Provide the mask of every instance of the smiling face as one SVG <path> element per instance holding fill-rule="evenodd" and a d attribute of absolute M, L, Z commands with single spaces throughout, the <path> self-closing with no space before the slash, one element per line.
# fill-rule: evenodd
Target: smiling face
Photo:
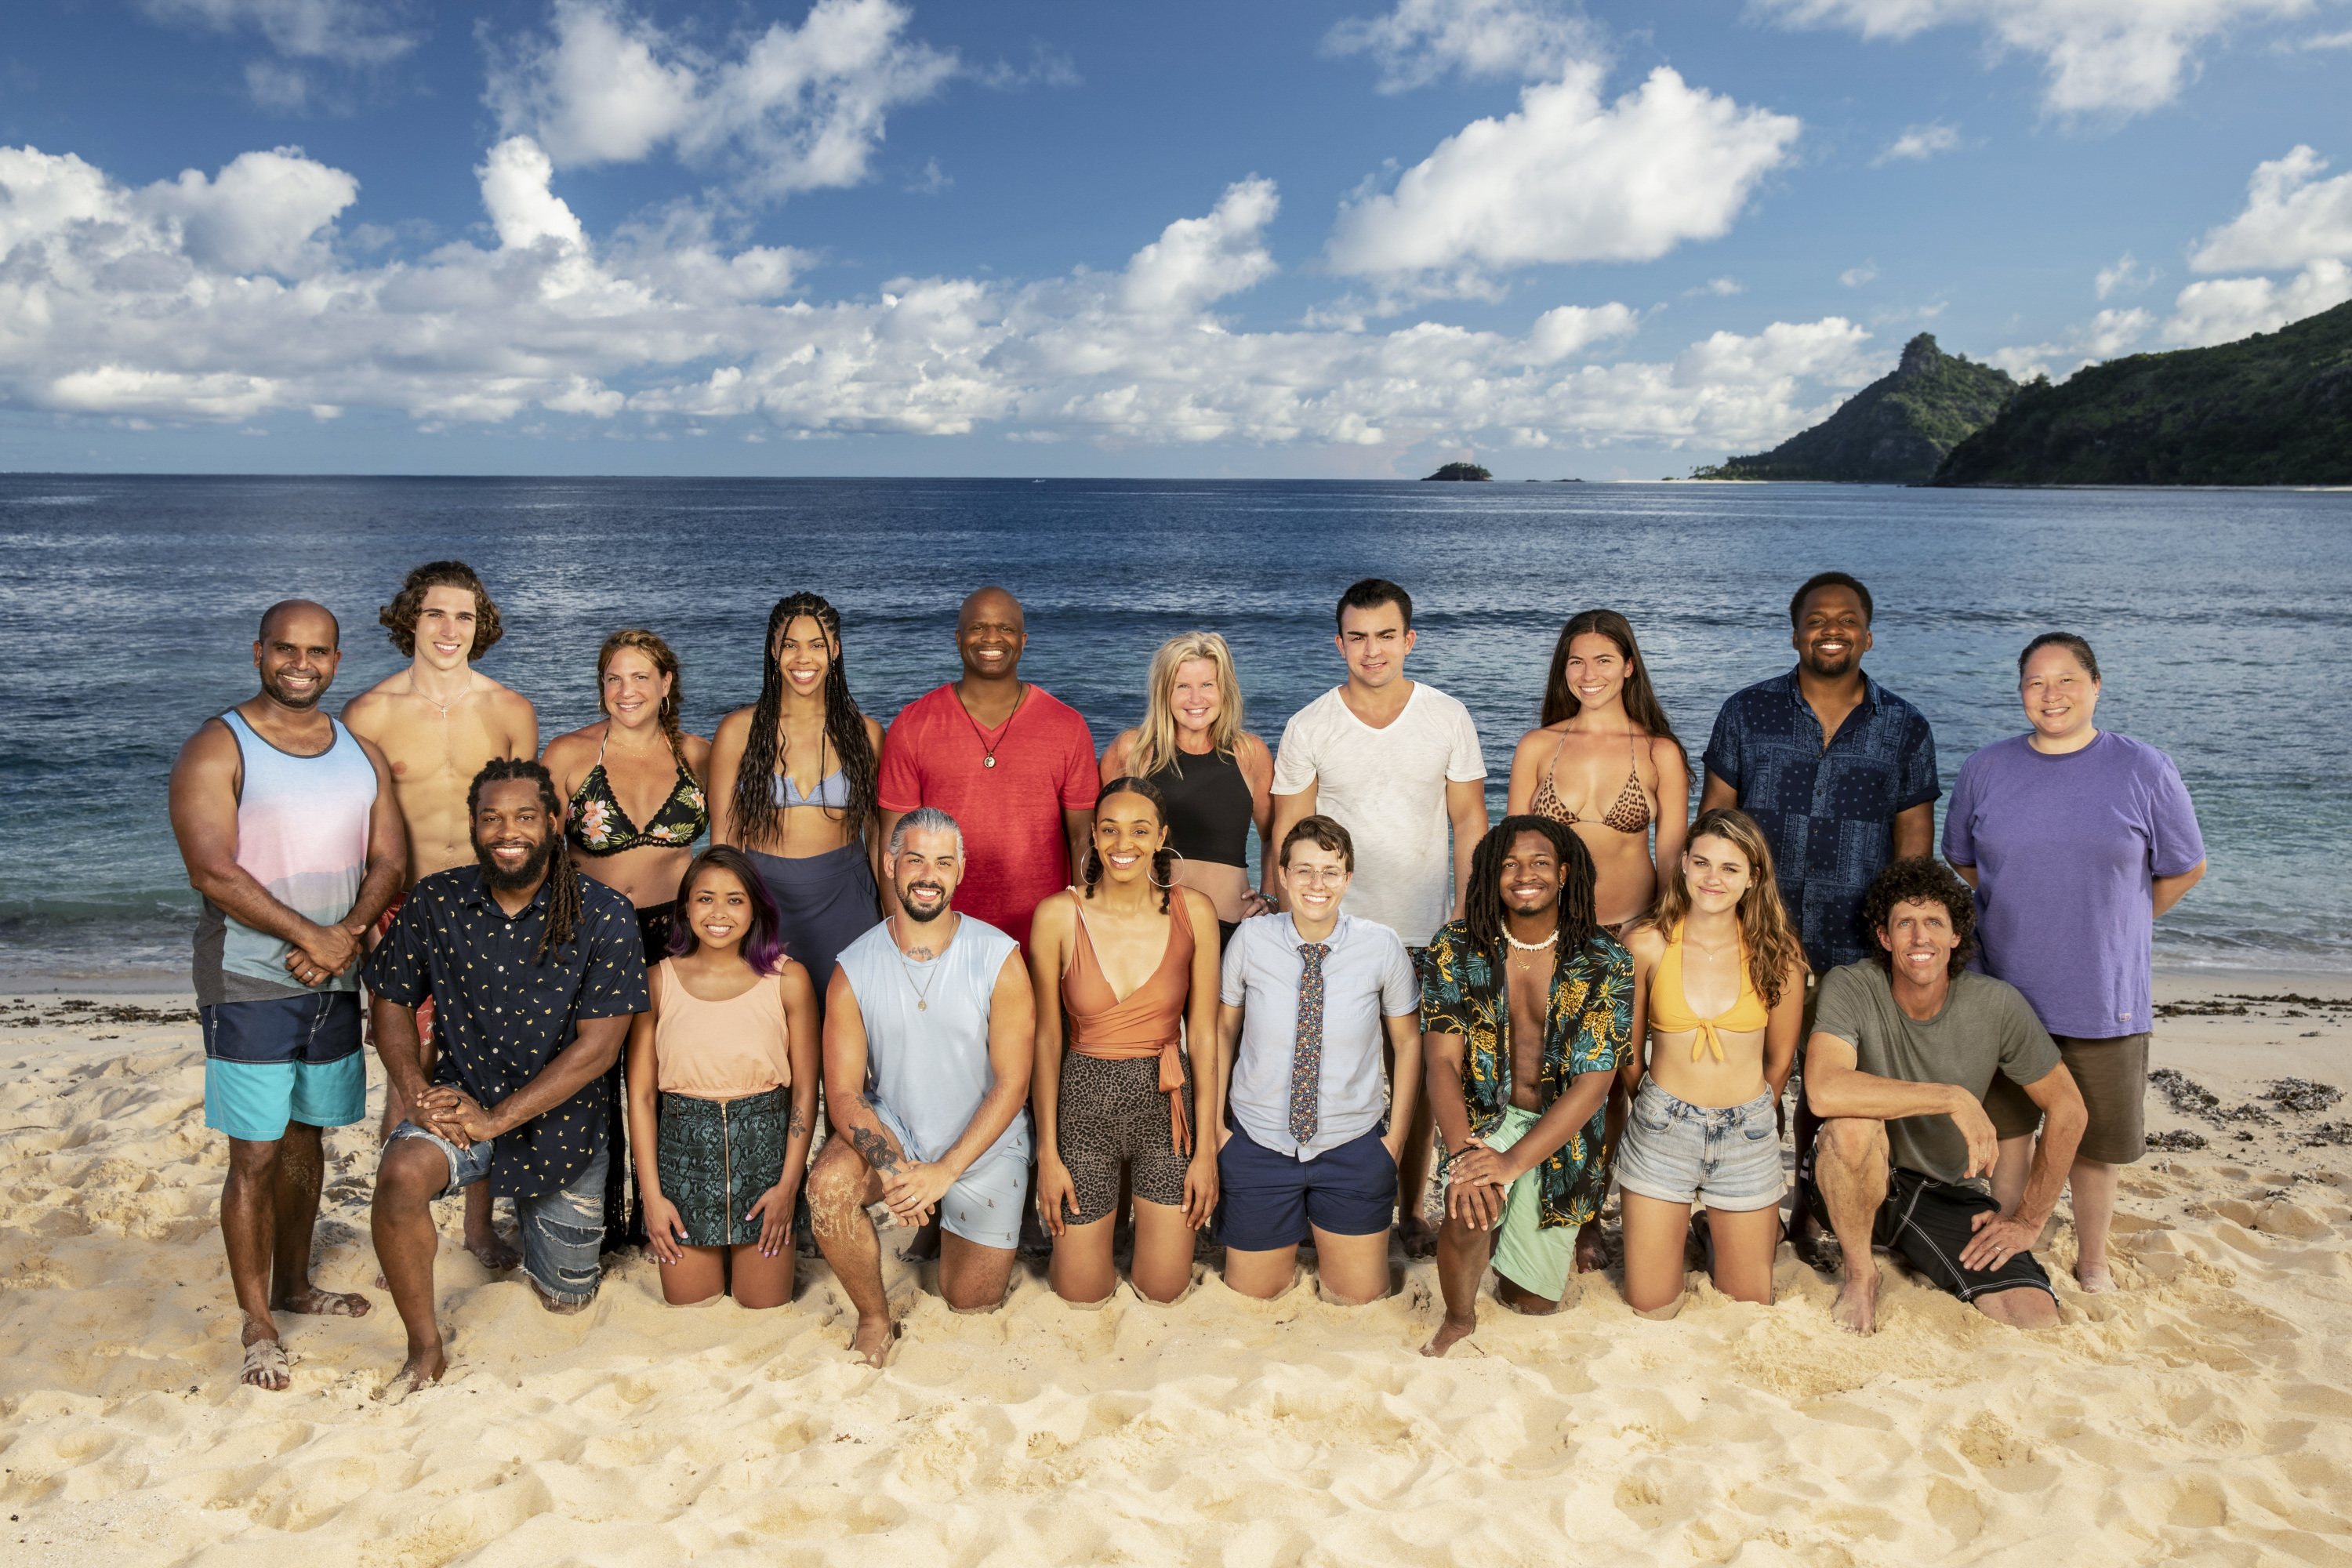
<path fill-rule="evenodd" d="M 1844 585 L 1832 584 L 1813 590 L 1801 606 L 1791 641 L 1806 668 L 1817 676 L 1832 679 L 1849 674 L 1873 645 L 1869 623 L 1859 595 Z"/>
<path fill-rule="evenodd" d="M 1892 955 L 1894 974 L 1925 987 L 1948 976 L 1951 956 L 1962 941 L 1955 929 L 1948 910 L 1940 900 L 1931 900 L 1897 902 L 1888 913 L 1886 923 L 1877 933 L 1881 945 Z"/>
<path fill-rule="evenodd" d="M 672 687 L 672 678 L 661 672 L 651 657 L 640 648 L 625 647 L 615 651 L 607 663 L 601 681 L 604 710 L 623 728 L 632 730 L 657 722 Z"/>
<path fill-rule="evenodd" d="M 1404 659 L 1414 645 L 1416 634 L 1406 626 L 1403 608 L 1391 600 L 1368 608 L 1349 607 L 1341 612 L 1337 643 L 1356 682 L 1377 689 L 1402 676 Z"/>
<path fill-rule="evenodd" d="M 1170 699 L 1174 722 L 1179 730 L 1193 736 L 1208 735 L 1221 713 L 1223 702 L 1216 663 L 1206 658 L 1187 660 L 1178 665 L 1172 674 Z"/>
<path fill-rule="evenodd" d="M 466 666 L 476 640 L 478 609 L 474 594 L 462 586 L 436 585 L 425 589 L 414 631 L 416 658 L 436 669 L 450 671 Z"/>
<path fill-rule="evenodd" d="M 918 829 L 905 834 L 896 853 L 887 858 L 887 865 L 900 906 L 913 921 L 928 924 L 948 911 L 963 868 L 959 836 L 943 829 Z"/>
<path fill-rule="evenodd" d="M 1324 848 L 1310 839 L 1300 839 L 1290 844 L 1279 871 L 1297 923 L 1319 928 L 1334 920 L 1352 876 L 1340 851 Z"/>
<path fill-rule="evenodd" d="M 2101 688 L 2071 648 L 2054 644 L 2038 649 L 2028 658 L 2021 686 L 2021 700 L 2030 722 L 2043 741 L 2063 742 L 2077 738 L 2092 728 Z"/>
<path fill-rule="evenodd" d="M 545 873 L 555 845 L 554 825 L 536 782 L 527 779 L 509 779 L 486 783 L 479 790 L 471 824 L 472 843 L 478 858 L 494 889 L 513 892 L 535 888 Z"/>
<path fill-rule="evenodd" d="M 801 698 L 814 698 L 821 692 L 838 650 L 815 616 L 794 616 L 779 630 L 772 652 L 780 675 L 788 688 Z"/>
<path fill-rule="evenodd" d="M 1519 915 L 1536 915 L 1557 910 L 1563 879 L 1557 848 L 1547 834 L 1525 829 L 1517 834 L 1499 868 L 1499 891 L 1506 911 Z"/>
<path fill-rule="evenodd" d="M 1018 663 L 1025 646 L 1025 619 L 1019 603 L 1001 589 L 983 589 L 968 598 L 961 612 L 956 635 L 957 645 L 967 674 L 984 679 L 1007 679 L 1016 676 Z"/>
<path fill-rule="evenodd" d="M 1692 909 L 1713 914 L 1736 910 L 1748 889 L 1755 885 L 1755 868 L 1732 840 L 1710 834 L 1696 837 L 1688 843 L 1683 857 L 1683 873 Z"/>
<path fill-rule="evenodd" d="M 682 913 L 703 948 L 721 955 L 732 952 L 749 931 L 754 907 L 751 895 L 735 873 L 721 866 L 711 866 L 699 873 L 683 903 Z"/>
<path fill-rule="evenodd" d="M 1169 831 L 1150 801 L 1137 794 L 1124 792 L 1104 797 L 1098 802 L 1093 837 L 1095 848 L 1102 862 L 1104 880 L 1126 886 L 1150 876 L 1152 857 L 1167 844 Z"/>
<path fill-rule="evenodd" d="M 1607 707 L 1620 699 L 1630 670 L 1630 662 L 1613 639 L 1601 633 L 1583 633 L 1572 638 L 1562 671 L 1570 690 L 1586 711 Z"/>
<path fill-rule="evenodd" d="M 262 689 L 274 702 L 299 711 L 313 710 L 332 679 L 341 659 L 333 618 L 320 607 L 308 606 L 278 610 L 252 647 Z"/>

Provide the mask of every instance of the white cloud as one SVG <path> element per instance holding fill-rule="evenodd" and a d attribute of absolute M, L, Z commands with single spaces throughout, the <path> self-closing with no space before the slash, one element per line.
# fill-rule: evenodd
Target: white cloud
<path fill-rule="evenodd" d="M 2297 145 L 2282 159 L 2260 163 L 2249 182 L 2247 208 L 2230 223 L 2210 231 L 2191 257 L 2192 268 L 2207 272 L 2236 268 L 2275 269 L 2302 266 L 2315 259 L 2352 258 L 2352 172 L 2324 182 L 2316 177 L 2328 164 L 2308 145 Z"/>
<path fill-rule="evenodd" d="M 2173 315 L 2163 323 L 2162 333 L 2168 342 L 2180 346 L 2203 346 L 2233 341 L 2258 331 L 2269 331 L 2352 300 L 2352 269 L 2341 259 L 2326 258 L 2314 260 L 2284 284 L 2261 277 L 2200 280 L 2180 290 Z"/>
<path fill-rule="evenodd" d="M 2319 51 L 2352 48 L 2352 29 L 2331 34 L 2315 35 L 2294 40 L 2283 40 L 2273 45 L 2273 50 L 2280 53 Z"/>
<path fill-rule="evenodd" d="M 798 28 L 778 21 L 727 58 L 710 58 L 613 0 L 555 0 L 549 37 L 524 39 L 494 64 L 486 95 L 507 135 L 530 135 L 561 168 L 643 160 L 666 147 L 690 163 L 728 158 L 747 194 L 772 199 L 811 189 L 854 185 L 866 178 L 890 110 L 928 97 L 958 68 L 956 58 L 902 36 L 910 13 L 895 0 L 817 0 Z"/>
<path fill-rule="evenodd" d="M 1426 292 L 1490 292 L 1486 272 L 1537 263 L 1654 259 L 1685 240 L 1714 239 L 1728 230 L 1763 174 L 1783 163 L 1800 130 L 1800 121 L 1687 86 L 1674 70 L 1661 66 L 1637 89 L 1604 105 L 1601 67 L 1571 65 L 1563 80 L 1525 88 L 1520 110 L 1501 119 L 1480 119 L 1444 142 L 1387 195 L 1370 195 L 1342 208 L 1328 245 L 1328 264 L 1338 272 L 1412 281 Z"/>
<path fill-rule="evenodd" d="M 1841 272 L 1838 277 L 1838 281 L 1843 287 L 1858 288 L 1874 280 L 1880 274 L 1874 260 L 1868 260 L 1862 264 Z"/>
<path fill-rule="evenodd" d="M 369 5 L 365 0 L 142 0 L 146 13 L 160 21 L 197 26 L 225 33 L 250 28 L 260 33 L 279 55 L 298 58 L 319 59 L 353 66 L 382 65 L 408 54 L 421 42 L 421 35 L 402 26 L 403 6 Z"/>
<path fill-rule="evenodd" d="M 1453 69 L 1466 77 L 1547 79 L 1563 73 L 1573 60 L 1594 58 L 1601 52 L 1598 34 L 1586 21 L 1542 0 L 1401 0 L 1393 11 L 1373 18 L 1349 17 L 1334 26 L 1322 42 L 1323 53 L 1334 56 L 1370 54 L 1381 67 L 1380 92 L 1393 93 L 1426 85 Z"/>
<path fill-rule="evenodd" d="M 2085 365 L 2118 356 L 2137 347 L 2155 321 L 2147 310 L 2135 309 L 2126 310 L 2105 310 L 2054 342 L 2002 348 L 1987 356 L 1987 362 L 2021 380 L 2053 374 L 2060 380 Z"/>
<path fill-rule="evenodd" d="M 2137 114 L 2169 103 L 2197 69 L 2197 54 L 2208 43 L 2241 23 L 2307 14 L 2314 0 L 1750 0 L 1755 8 L 1793 26 L 1844 26 L 1870 38 L 1905 39 L 1939 26 L 1983 28 L 1996 51 L 2028 53 L 2041 58 L 2047 75 L 2044 105 L 2056 114 Z"/>
<path fill-rule="evenodd" d="M 1882 166 L 1894 161 L 1923 161 L 1941 153 L 1956 150 L 1962 144 L 1958 126 L 1938 122 L 1907 127 L 1872 161 L 1872 167 Z"/>
<path fill-rule="evenodd" d="M 2128 250 L 2112 266 L 2099 270 L 2095 277 L 2095 297 L 2103 301 L 2116 292 L 2135 292 L 2149 286 L 2157 275 L 2137 262 Z"/>
<path fill-rule="evenodd" d="M 1708 295 L 1718 297 L 1735 297 L 1744 292 L 1744 286 L 1735 277 L 1724 276 L 1709 279 L 1705 283 L 1685 291 L 1685 296 Z"/>
<path fill-rule="evenodd" d="M 334 251 L 332 224 L 357 182 L 290 149 L 243 156 L 215 176 L 127 188 L 78 157 L 0 147 L 0 405 L 121 421 L 250 423 L 278 413 L 395 410 L 428 426 L 597 421 L 615 436 L 659 438 L 679 428 L 793 438 L 873 432 L 953 435 L 986 428 L 1014 439 L 1383 446 L 1480 431 L 1495 445 L 1766 445 L 1816 419 L 1873 373 L 1864 329 L 1840 318 L 1712 336 L 1664 361 L 1597 363 L 1594 349 L 1633 335 L 1640 320 L 1622 303 L 1554 308 L 1517 335 L 1424 321 L 1381 333 L 1349 326 L 1271 331 L 1239 331 L 1212 308 L 1274 270 L 1264 236 L 1278 205 L 1269 181 L 1239 181 L 1204 216 L 1171 223 L 1117 273 L 1076 272 L 1027 284 L 948 278 L 899 279 L 873 299 L 792 299 L 794 252 L 721 249 L 690 210 L 600 241 L 550 186 L 553 162 L 529 138 L 508 138 L 488 151 L 477 173 L 498 244 L 450 243 L 416 259 L 359 265 Z"/>

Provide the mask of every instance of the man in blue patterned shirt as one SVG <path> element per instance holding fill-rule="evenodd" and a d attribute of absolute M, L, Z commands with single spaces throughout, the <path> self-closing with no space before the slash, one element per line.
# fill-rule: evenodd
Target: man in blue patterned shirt
<path fill-rule="evenodd" d="M 1941 794 L 1931 729 L 1923 713 L 1863 673 L 1862 658 L 1872 647 L 1873 596 L 1860 581 L 1843 573 L 1825 572 L 1805 581 L 1790 602 L 1795 668 L 1736 692 L 1720 709 L 1706 752 L 1701 811 L 1738 806 L 1759 823 L 1770 844 L 1777 883 L 1811 964 L 1801 1043 L 1811 1036 L 1817 980 L 1833 968 L 1876 955 L 1874 940 L 1859 920 L 1864 895 L 1878 873 L 1892 860 L 1932 853 L 1934 804 Z M 1801 1169 L 1817 1124 L 1800 1098 L 1796 1140 Z M 1807 1213 L 1801 1190 L 1795 1213 Z"/>

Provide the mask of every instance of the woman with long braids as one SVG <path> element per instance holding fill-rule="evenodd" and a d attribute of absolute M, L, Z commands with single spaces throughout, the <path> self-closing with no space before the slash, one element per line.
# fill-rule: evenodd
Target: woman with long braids
<path fill-rule="evenodd" d="M 1444 1151 L 1445 1215 L 1436 1254 L 1446 1316 L 1423 1353 L 1438 1357 L 1475 1330 L 1477 1288 L 1490 1261 L 1498 1275 L 1497 1301 L 1524 1314 L 1548 1315 L 1566 1304 L 1580 1228 L 1596 1219 L 1609 1183 L 1603 1104 L 1638 1027 L 1632 960 L 1595 916 L 1593 860 L 1578 835 L 1552 817 L 1507 816 L 1475 847 L 1462 918 L 1439 930 L 1423 957 L 1422 1013 L 1427 1085 Z"/>
<path fill-rule="evenodd" d="M 649 963 L 667 950 L 677 882 L 709 820 L 701 779 L 709 769 L 711 743 L 681 729 L 682 686 L 677 658 L 660 637 L 642 628 L 624 628 L 605 638 L 597 663 L 602 719 L 550 742 L 541 760 L 568 803 L 563 834 L 583 874 L 624 894 L 636 910 L 644 952 Z M 646 1239 L 642 1214 L 630 1201 L 632 1189 L 624 1119 L 614 1117 L 615 1150 L 608 1173 L 606 1250 Z M 616 1059 L 608 1074 L 615 1105 L 625 1097 L 623 1059 Z"/>
<path fill-rule="evenodd" d="M 778 909 L 780 936 L 788 953 L 806 967 L 821 1009 L 839 952 L 881 919 L 877 879 L 881 848 L 877 795 L 882 726 L 863 713 L 849 691 L 842 653 L 840 617 L 824 598 L 803 591 L 778 601 L 768 618 L 761 689 L 755 705 L 730 712 L 719 722 L 711 758 L 712 842 L 745 851 Z"/>
<path fill-rule="evenodd" d="M 1036 1201 L 1054 1244 L 1050 1278 L 1056 1294 L 1076 1304 L 1100 1304 L 1117 1289 L 1112 1235 L 1123 1166 L 1130 1173 L 1135 1215 L 1132 1280 L 1139 1296 L 1164 1304 L 1190 1285 L 1194 1233 L 1208 1222 L 1217 1199 L 1215 1115 L 1219 940 L 1216 906 L 1201 891 L 1175 885 L 1165 800 L 1152 783 L 1127 776 L 1106 784 L 1097 805 L 1080 887 L 1046 897 L 1034 913 L 1028 953 L 1038 1013 L 1032 1093 L 1038 1152 Z"/>
<path fill-rule="evenodd" d="M 1758 823 L 1735 807 L 1701 814 L 1652 911 L 1626 932 L 1649 1048 L 1646 1064 L 1638 1045 L 1622 1068 L 1624 1087 L 1637 1091 L 1616 1168 L 1622 1209 L 1625 1300 L 1644 1316 L 1671 1317 L 1682 1304 L 1685 1240 L 1694 1201 L 1705 1201 L 1713 1282 L 1733 1300 L 1769 1303 L 1783 1192 L 1777 1107 L 1794 1064 L 1809 966 L 1778 891 L 1768 842 Z"/>
<path fill-rule="evenodd" d="M 1689 777 L 1686 757 L 1655 695 L 1632 628 L 1625 617 L 1612 609 L 1581 612 L 1566 622 L 1555 645 L 1537 727 L 1522 738 L 1514 755 L 1507 794 L 1507 812 L 1547 816 L 1572 827 L 1585 843 L 1595 867 L 1597 909 L 1601 925 L 1615 931 L 1651 907 L 1661 867 L 1671 866 L 1680 853 L 1688 817 Z"/>

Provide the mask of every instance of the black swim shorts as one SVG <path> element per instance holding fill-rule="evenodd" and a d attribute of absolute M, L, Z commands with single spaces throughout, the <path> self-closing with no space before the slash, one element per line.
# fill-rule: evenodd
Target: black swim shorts
<path fill-rule="evenodd" d="M 2018 1288 L 2035 1288 L 2055 1296 L 2047 1273 L 2030 1251 L 2019 1253 L 1991 1271 L 1969 1269 L 1958 1261 L 1975 1233 L 1973 1215 L 2000 1210 L 1992 1198 L 1971 1188 L 1948 1184 L 1903 1167 L 1890 1169 L 1887 1192 L 1873 1225 L 1872 1246 L 1888 1250 L 1946 1291 L 1964 1300 Z M 1824 1230 L 1833 1229 L 1809 1157 L 1801 1178 L 1810 1211 Z"/>

